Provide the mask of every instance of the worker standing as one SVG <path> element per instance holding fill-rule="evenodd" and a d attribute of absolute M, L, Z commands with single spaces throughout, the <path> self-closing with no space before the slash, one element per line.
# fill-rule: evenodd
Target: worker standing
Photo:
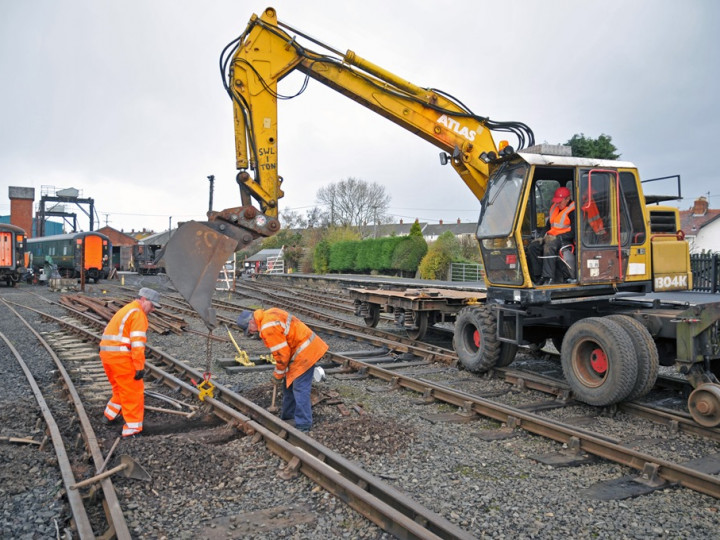
<path fill-rule="evenodd" d="M 283 388 L 281 419 L 286 420 L 294 419 L 296 429 L 307 433 L 312 427 L 311 389 L 313 378 L 314 366 L 328 349 L 328 345 L 299 319 L 278 308 L 271 308 L 266 310 L 260 309 L 253 311 L 245 310 L 237 317 L 237 324 L 248 336 L 257 333 L 271 352 L 276 362 L 272 377 L 273 383 Z"/>
<path fill-rule="evenodd" d="M 156 308 L 160 307 L 160 294 L 153 289 L 141 288 L 138 293 L 138 299 L 132 301 L 117 311 L 105 328 L 100 345 L 100 356 L 107 376 L 112 388 L 112 395 L 105 408 L 104 415 L 106 423 L 115 422 L 121 412 L 125 422 L 122 431 L 123 438 L 140 434 L 143 427 L 144 403 L 145 347 L 147 339 L 148 320 L 147 316 Z"/>

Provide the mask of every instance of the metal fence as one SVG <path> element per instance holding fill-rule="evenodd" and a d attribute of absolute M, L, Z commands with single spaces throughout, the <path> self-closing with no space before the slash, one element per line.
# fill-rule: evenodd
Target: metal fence
<path fill-rule="evenodd" d="M 478 264 L 460 263 L 451 263 L 450 270 L 450 281 L 467 282 L 484 282 L 484 273 L 482 265 Z"/>
<path fill-rule="evenodd" d="M 720 292 L 720 277 L 718 273 L 720 255 L 716 254 L 697 254 L 691 256 L 691 267 L 693 275 L 693 290 L 698 291 L 715 293 Z"/>

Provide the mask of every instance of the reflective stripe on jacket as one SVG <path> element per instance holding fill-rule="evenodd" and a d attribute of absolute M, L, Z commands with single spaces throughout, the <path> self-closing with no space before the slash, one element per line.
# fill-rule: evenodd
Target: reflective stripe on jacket
<path fill-rule="evenodd" d="M 590 200 L 589 202 L 585 204 L 581 207 L 587 219 L 589 224 L 593 230 L 596 234 L 600 234 L 604 233 L 604 224 L 599 212 L 598 208 L 594 201 Z"/>
<path fill-rule="evenodd" d="M 145 346 L 147 339 L 148 319 L 139 302 L 135 300 L 118 310 L 106 327 L 100 343 L 100 355 L 103 362 L 110 362 L 114 363 L 130 361 L 135 371 L 144 369 L 145 361 Z"/>
<path fill-rule="evenodd" d="M 328 345 L 300 320 L 288 313 L 277 308 L 272 308 L 265 310 L 256 310 L 253 314 L 258 327 L 260 336 L 264 343 L 270 350 L 276 362 L 275 369 L 273 375 L 279 379 L 285 377 L 287 386 L 313 366 L 325 353 L 328 349 Z"/>
<path fill-rule="evenodd" d="M 571 231 L 571 223 L 569 213 L 575 210 L 575 205 L 572 201 L 565 209 L 561 210 L 558 204 L 553 204 L 550 210 L 550 225 L 551 227 L 548 233 L 553 236 L 558 236 Z"/>

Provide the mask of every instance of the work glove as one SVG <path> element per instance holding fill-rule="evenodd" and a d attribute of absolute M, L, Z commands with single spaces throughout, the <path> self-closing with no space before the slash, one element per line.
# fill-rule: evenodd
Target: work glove
<path fill-rule="evenodd" d="M 285 381 L 284 377 L 280 379 L 279 379 L 274 376 L 272 376 L 272 380 L 273 384 L 279 388 L 283 388 Z"/>
<path fill-rule="evenodd" d="M 142 370 L 136 370 L 134 378 L 134 380 L 140 380 L 144 378 L 145 373 L 145 369 L 140 369 Z"/>

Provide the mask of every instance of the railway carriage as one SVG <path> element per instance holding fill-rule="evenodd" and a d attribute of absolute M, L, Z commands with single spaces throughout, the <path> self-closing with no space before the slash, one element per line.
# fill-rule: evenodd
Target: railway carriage
<path fill-rule="evenodd" d="M 26 272 L 28 267 L 27 238 L 26 232 L 21 228 L 17 226 L 9 224 L 0 224 L 0 281 L 4 281 L 9 286 L 15 286 Z"/>
<path fill-rule="evenodd" d="M 165 268 L 156 264 L 155 260 L 162 247 L 161 245 L 153 244 L 145 244 L 141 242 L 132 247 L 133 261 L 136 271 L 142 275 L 155 275 L 159 273 L 165 273 Z"/>
<path fill-rule="evenodd" d="M 58 235 L 29 239 L 27 243 L 32 256 L 32 266 L 36 273 L 46 265 L 55 265 L 61 277 L 66 278 L 78 278 L 84 268 L 86 278 L 96 281 L 107 278 L 109 272 L 110 256 L 112 252 L 112 246 L 108 237 L 100 233 L 91 231 Z"/>

